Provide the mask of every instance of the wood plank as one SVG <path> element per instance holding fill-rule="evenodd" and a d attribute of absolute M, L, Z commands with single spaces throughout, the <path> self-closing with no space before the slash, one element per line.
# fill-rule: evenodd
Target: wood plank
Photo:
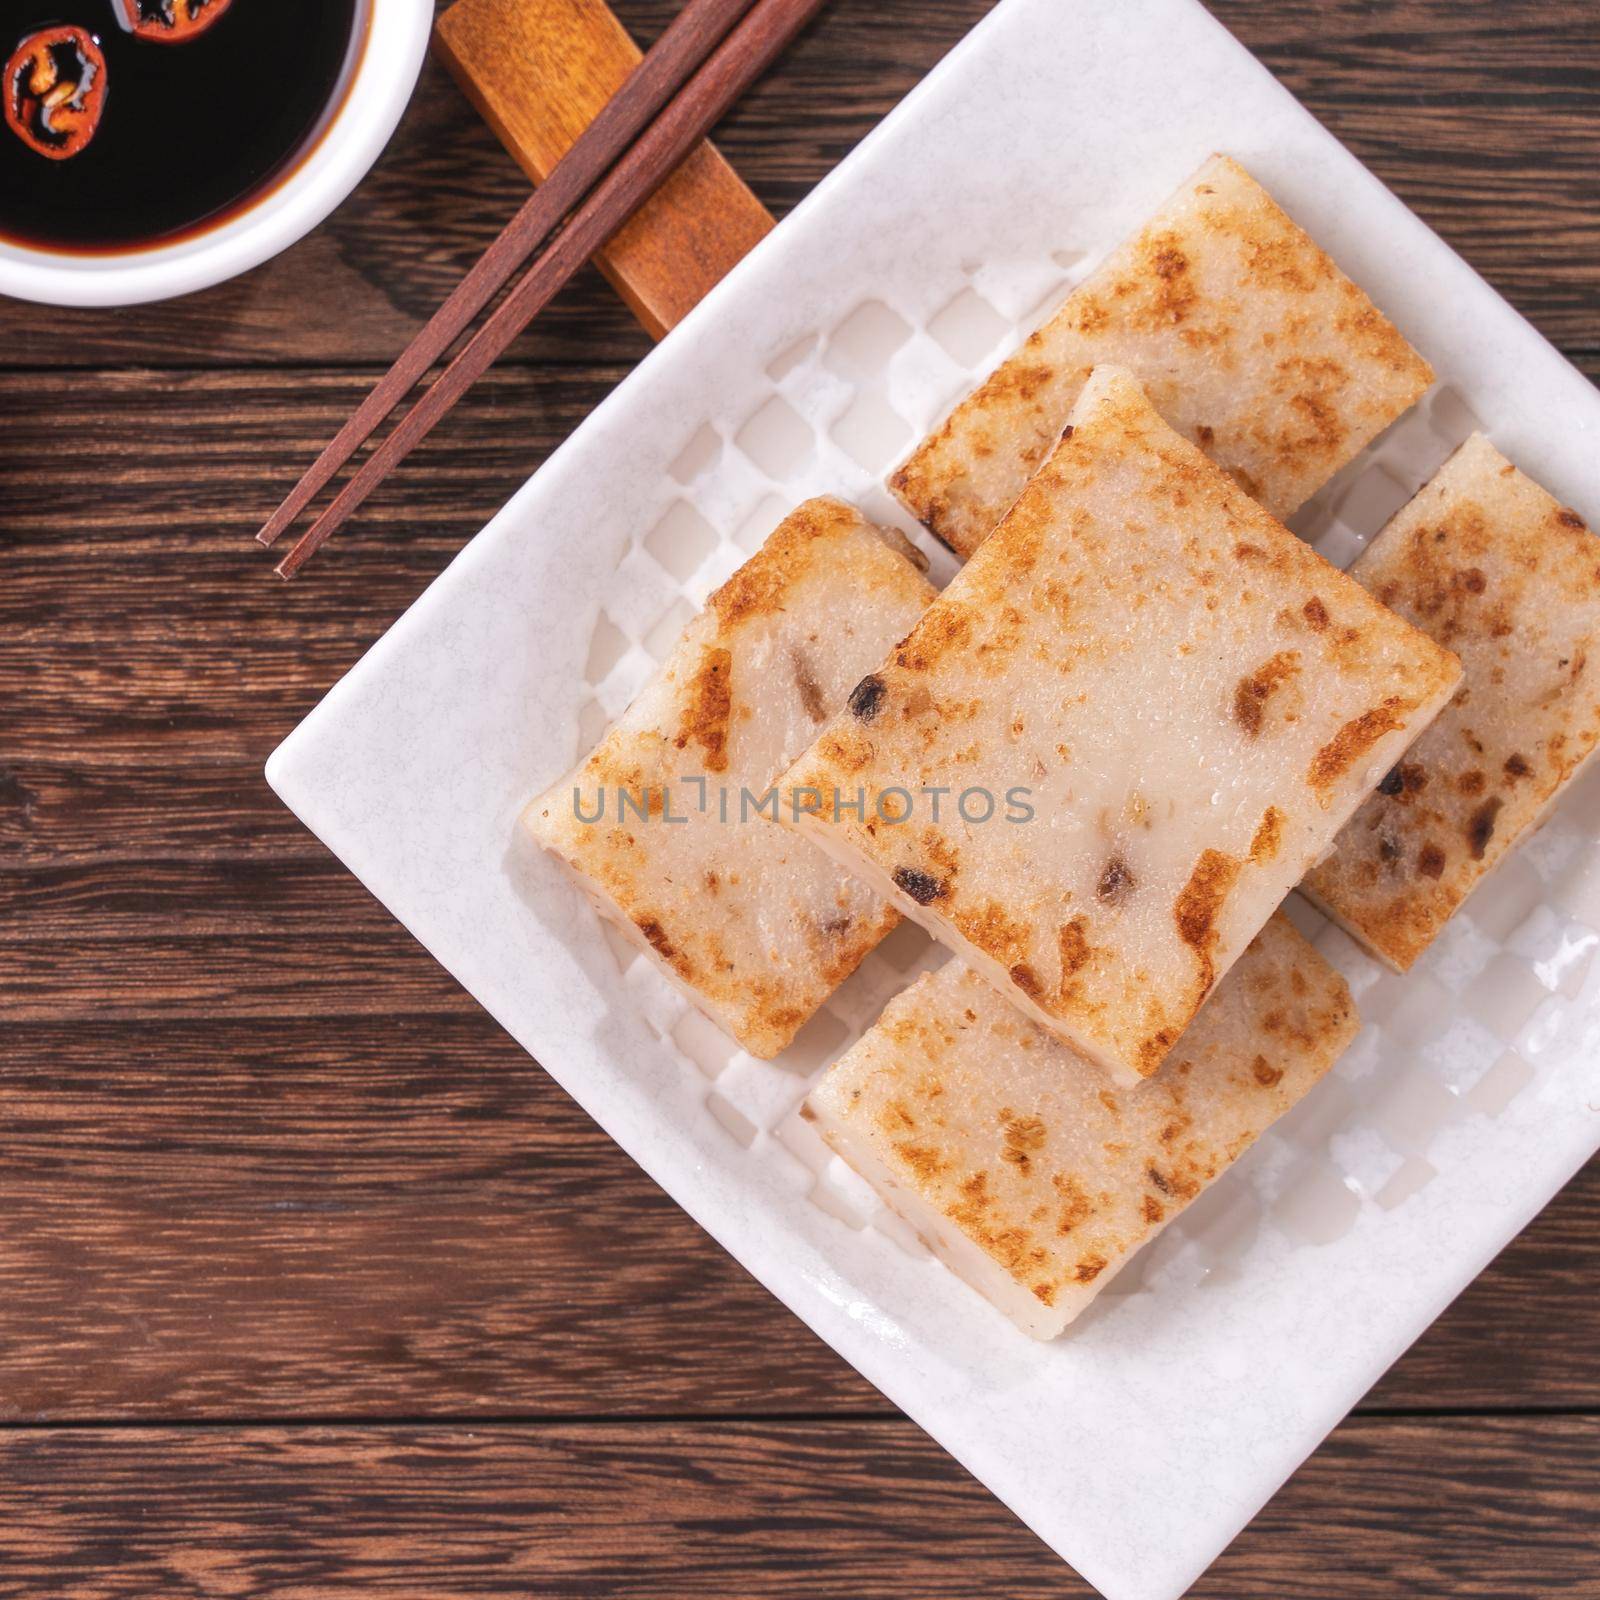
<path fill-rule="evenodd" d="M 267 1028 L 250 1023 L 229 1002 L 210 1022 L 7 1027 L 10 1060 L 0 1082 L 1 1282 L 0 1419 L 171 1417 L 722 1413 L 885 1409 L 882 1400 L 726 1257 L 480 1012 L 325 1022 L 284 1011 Z"/>
<path fill-rule="evenodd" d="M 542 183 L 636 67 L 642 55 L 605 0 L 455 0 L 436 22 L 434 47 L 464 93 L 531 179 Z M 772 227 L 774 221 L 716 148 L 702 141 L 593 260 L 654 339 L 675 326 Z"/>
<path fill-rule="evenodd" d="M 909 1423 L 865 1421 L 830 1424 L 671 1424 L 558 1427 L 29 1431 L 0 1436 L 0 1596 L 265 1595 L 427 1594 L 433 1600 L 536 1593 L 682 1600 L 684 1594 L 826 1600 L 1087 1596 L 1093 1592 Z M 1191 1593 L 1195 1600 L 1322 1600 L 1334 1580 L 1341 1600 L 1594 1593 L 1593 1525 L 1600 1514 L 1600 1421 L 1590 1417 L 1347 1422 Z"/>
<path fill-rule="evenodd" d="M 1367 0 L 1213 0 L 1212 9 L 1347 143 L 1556 342 L 1571 350 L 1600 350 L 1600 78 L 1600 11 L 1550 0 L 1398 0 L 1375 9 Z M 434 64 L 392 147 L 357 194 L 305 242 L 239 281 L 177 303 L 104 314 L 0 307 L 0 327 L 10 361 L 41 367 L 117 364 L 388 363 L 526 195 L 526 180 Z M 987 10 L 990 0 L 925 0 L 912 10 L 871 0 L 833 0 L 820 20 L 717 132 L 719 146 L 771 211 L 784 215 Z M 644 354 L 649 341 L 595 272 L 567 291 L 518 348 L 531 359 L 632 363 Z M 657 35 L 675 0 L 627 0 L 616 8 L 635 38 Z"/>
<path fill-rule="evenodd" d="M 363 395 L 377 373 L 278 368 L 234 371 L 111 371 L 92 373 L 0 371 L 0 492 L 6 497 L 8 553 L 73 550 L 84 536 L 115 534 L 114 552 L 141 563 L 214 549 L 241 555 L 236 533 L 252 531 L 260 503 L 271 499 Z M 497 475 L 519 482 L 626 375 L 623 367 L 591 366 L 582 370 L 502 366 L 488 373 L 444 422 L 415 461 L 429 471 L 408 470 L 363 510 L 363 521 L 393 522 L 410 533 L 444 520 L 453 531 L 478 527 L 507 492 Z M 279 613 L 298 588 L 260 582 L 255 610 Z M 171 583 L 171 572 L 147 566 L 147 577 Z M 271 570 L 257 562 L 239 568 L 253 578 Z M 92 471 L 82 447 L 92 439 Z"/>
<path fill-rule="evenodd" d="M 0 587 L 0 703 L 28 706 L 26 718 L 9 720 L 0 747 L 0 770 L 31 761 L 67 768 L 256 766 L 608 389 L 618 374 L 521 369 L 493 372 L 319 560 L 315 582 L 284 586 L 250 534 L 363 390 L 359 376 L 305 370 L 177 374 L 114 373 L 78 385 L 65 375 L 0 374 L 0 500 L 6 507 L 6 583 Z M 61 440 L 94 437 L 101 471 L 87 476 L 70 468 Z M 152 456 L 150 439 L 182 438 L 181 464 L 166 447 Z"/>
<path fill-rule="evenodd" d="M 75 937 L 31 939 L 5 950 L 6 978 L 0 1025 L 55 1018 L 92 1025 L 156 1017 L 171 1022 L 209 1017 L 224 1009 L 235 1018 L 336 1017 L 358 1014 L 470 1014 L 477 1006 L 437 965 L 409 960 L 392 924 L 370 929 L 354 928 L 316 940 L 288 941 L 282 932 L 267 935 L 169 933 L 158 925 L 133 943 L 87 942 Z"/>
<path fill-rule="evenodd" d="M 233 1017 L 471 1014 L 476 1004 L 429 958 L 355 879 L 323 850 L 295 861 L 144 862 L 0 874 L 0 1026 L 32 1021 L 78 1022 L 98 1028 L 114 1020 L 207 1019 L 223 1008 Z"/>
<path fill-rule="evenodd" d="M 271 860 L 279 865 L 302 859 L 321 860 L 326 851 L 266 787 L 259 758 L 184 767 L 162 764 L 158 751 L 149 751 L 142 762 L 96 766 L 84 759 L 53 761 L 0 756 L 0 874 L 90 862 L 119 873 L 124 884 L 141 881 L 122 870 L 128 864 L 182 860 L 191 862 Z M 0 876 L 0 893 L 27 893 Z"/>
<path fill-rule="evenodd" d="M 438 970 L 404 935 L 390 937 L 386 968 L 365 940 L 341 957 L 334 910 L 315 956 L 347 974 L 352 1005 L 374 971 L 394 1014 L 307 1016 L 293 994 L 258 1021 L 230 994 L 200 1017 L 6 1023 L 7 1066 L 0 1078 L 0 1281 L 7 1287 L 0 1317 L 0 1419 L 599 1415 L 814 1411 L 887 1412 L 886 1404 L 690 1222 L 490 1020 L 474 1009 L 407 1016 L 388 973 L 407 961 L 422 985 Z M 1600 1306 L 1592 1292 L 1600 1238 L 1600 1161 L 1594 1162 L 1380 1383 L 1369 1404 L 1384 1408 L 1600 1406 Z M 159 983 L 165 940 L 142 941 L 130 917 L 128 954 L 135 979 Z M 315 894 L 284 930 L 301 943 Z M 60 964 L 75 972 L 86 956 L 67 945 Z"/>
<path fill-rule="evenodd" d="M 286 945 L 336 934 L 341 929 L 360 935 L 394 928 L 393 919 L 343 866 L 313 839 L 304 856 L 289 863 L 282 858 L 208 861 L 185 859 L 95 862 L 0 873 L 0 951 L 51 940 L 71 940 L 86 948 L 104 943 L 124 949 L 158 933 L 161 940 L 266 938 L 278 932 Z"/>

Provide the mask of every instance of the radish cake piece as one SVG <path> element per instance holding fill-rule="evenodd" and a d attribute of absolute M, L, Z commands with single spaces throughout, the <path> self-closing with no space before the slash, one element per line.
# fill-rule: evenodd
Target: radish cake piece
<path fill-rule="evenodd" d="M 1353 1038 L 1359 1024 L 1347 987 L 1280 914 L 1266 924 L 1156 1075 L 1135 1091 L 1122 1088 L 1011 1008 L 971 971 L 953 960 L 894 999 L 871 1030 L 829 1072 L 803 1108 L 828 1144 L 867 1180 L 953 1271 L 1036 1338 L 1051 1339 L 1078 1316 L 1133 1254 L 1226 1170 L 1265 1129 L 1312 1088 Z"/>
<path fill-rule="evenodd" d="M 1466 675 L 1454 701 L 1387 776 L 1339 837 L 1335 853 L 1303 885 L 1309 897 L 1396 969 L 1406 971 L 1480 881 L 1539 821 L 1600 744 L 1600 545 L 1579 516 L 1514 467 L 1482 436 L 1473 436 L 1394 518 L 1350 570 L 1379 599 L 1460 657 Z"/>
<path fill-rule="evenodd" d="M 585 761 L 527 808 L 523 822 L 537 841 L 567 862 L 604 915 L 616 922 L 712 1020 L 758 1058 L 774 1056 L 899 919 L 890 905 L 808 843 L 774 826 L 773 781 L 842 703 L 855 681 L 910 628 L 935 593 L 905 553 L 912 548 L 897 534 L 877 529 L 840 501 L 816 498 L 789 515 L 753 557 L 712 594 L 658 673 Z"/>
<path fill-rule="evenodd" d="M 1053 316 L 924 442 L 890 482 L 913 514 L 964 558 L 990 533 L 1053 445 L 1092 366 L 1109 361 L 1132 371 L 1168 423 L 1200 446 L 1273 514 L 1286 518 L 1419 397 L 1433 380 L 1430 368 L 1363 293 L 1240 166 L 1221 155 L 1212 157 L 1137 235 L 1120 246 Z"/>
<path fill-rule="evenodd" d="M 1100 367 L 1082 391 L 1066 437 L 1000 526 L 783 780 L 798 802 L 786 819 L 890 896 L 1038 1022 L 1128 1084 L 1154 1073 L 1217 981 L 1459 682 L 1457 660 L 1290 534 L 1160 417 L 1125 371 Z"/>

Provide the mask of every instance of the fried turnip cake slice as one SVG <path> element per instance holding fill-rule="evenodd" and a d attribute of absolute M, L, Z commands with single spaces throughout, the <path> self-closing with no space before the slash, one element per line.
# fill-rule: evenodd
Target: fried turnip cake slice
<path fill-rule="evenodd" d="M 1395 517 L 1349 570 L 1377 597 L 1460 657 L 1466 674 L 1453 702 L 1392 770 L 1340 835 L 1333 856 L 1312 871 L 1303 887 L 1310 898 L 1399 971 L 1409 967 L 1480 881 L 1533 829 L 1600 744 L 1600 543 L 1577 515 L 1507 461 L 1483 436 L 1473 436 Z"/>
<path fill-rule="evenodd" d="M 884 892 L 1045 1027 L 1129 1084 L 1153 1073 L 1227 968 L 1458 684 L 1457 660 L 1287 531 L 1159 416 L 1126 372 L 1100 367 L 1082 391 L 1065 439 L 998 528 L 783 780 L 812 798 L 785 823 L 801 829 Z"/>
<path fill-rule="evenodd" d="M 1054 445 L 1091 367 L 1108 361 L 1131 370 L 1169 424 L 1199 445 L 1275 516 L 1287 517 L 1427 389 L 1432 370 L 1362 292 L 1240 166 L 1221 155 L 1212 157 L 1133 238 L 1127 241 L 919 447 L 890 483 L 907 507 L 957 553 L 965 558 L 994 527 Z"/>
<path fill-rule="evenodd" d="M 1080 1314 L 1132 1255 L 1223 1173 L 1264 1130 L 1312 1088 L 1354 1037 L 1359 1020 L 1345 984 L 1280 914 L 1268 921 L 1154 1077 L 1136 1089 L 1118 1088 L 1104 1073 L 1019 1014 L 960 962 L 952 961 L 903 992 L 809 1097 L 803 1114 L 950 1268 L 1037 1339 L 1053 1338 Z"/>
<path fill-rule="evenodd" d="M 905 553 L 902 536 L 876 529 L 841 501 L 816 498 L 789 515 L 753 557 L 712 594 L 658 673 L 585 761 L 527 808 L 523 821 L 536 840 L 568 863 L 602 912 L 623 928 L 708 1016 L 757 1057 L 773 1057 L 899 919 L 892 907 L 813 846 L 776 826 L 765 803 L 774 780 L 844 700 L 854 682 L 912 625 L 935 593 Z"/>

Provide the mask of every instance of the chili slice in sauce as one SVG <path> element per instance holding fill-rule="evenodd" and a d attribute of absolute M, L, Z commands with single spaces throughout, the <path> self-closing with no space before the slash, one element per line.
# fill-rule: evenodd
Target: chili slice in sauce
<path fill-rule="evenodd" d="M 138 37 L 166 43 L 181 43 L 196 37 L 211 27 L 229 8 L 232 0 L 116 0 L 121 24 Z"/>
<path fill-rule="evenodd" d="M 65 160 L 80 154 L 92 141 L 100 122 L 106 98 L 107 78 L 105 58 L 95 38 L 82 27 L 64 25 L 40 30 L 26 36 L 7 60 L 3 85 L 5 121 L 13 133 L 38 154 L 52 160 Z"/>

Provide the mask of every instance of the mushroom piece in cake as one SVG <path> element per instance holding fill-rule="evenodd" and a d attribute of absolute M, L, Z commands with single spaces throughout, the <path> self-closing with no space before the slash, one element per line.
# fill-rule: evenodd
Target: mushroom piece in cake
<path fill-rule="evenodd" d="M 785 777 L 785 786 L 816 798 L 784 818 L 893 899 L 1038 1022 L 1128 1084 L 1153 1074 L 1229 966 L 1416 735 L 1448 701 L 1460 677 L 1455 658 L 1298 540 L 1162 420 L 1127 373 L 1100 367 L 1083 389 L 1066 437 L 999 527 Z"/>
<path fill-rule="evenodd" d="M 1055 443 L 1090 369 L 1108 361 L 1132 371 L 1168 423 L 1202 448 L 1275 516 L 1287 517 L 1427 389 L 1432 370 L 1366 296 L 1240 166 L 1221 155 L 1212 157 L 1133 238 L 1127 241 L 918 448 L 891 481 L 907 507 L 958 554 L 967 557 L 996 524 Z"/>
<path fill-rule="evenodd" d="M 816 498 L 790 515 L 752 558 L 711 595 L 658 673 L 587 759 L 525 809 L 524 824 L 538 842 L 564 860 L 596 902 L 706 1014 L 755 1056 L 774 1056 L 899 918 L 889 904 L 811 845 L 774 825 L 775 778 L 837 709 L 865 670 L 907 632 L 934 595 L 901 535 L 877 529 L 840 501 Z"/>
<path fill-rule="evenodd" d="M 1156 1075 L 1136 1090 L 1123 1089 L 1007 1005 L 963 964 L 953 961 L 894 999 L 871 1030 L 830 1070 L 803 1108 L 829 1145 L 859 1172 L 949 1267 L 1036 1338 L 1053 1338 L 1086 1308 L 1136 1250 L 1170 1222 L 1322 1077 L 1360 1025 L 1346 985 L 1280 914 L 1261 931 Z"/>
<path fill-rule="evenodd" d="M 1600 543 L 1580 518 L 1475 434 L 1390 522 L 1349 571 L 1377 597 L 1460 657 L 1466 675 L 1452 704 L 1394 767 L 1340 835 L 1333 855 L 1312 871 L 1303 887 L 1308 896 L 1394 968 L 1407 970 L 1481 880 L 1533 829 L 1600 744 Z"/>

